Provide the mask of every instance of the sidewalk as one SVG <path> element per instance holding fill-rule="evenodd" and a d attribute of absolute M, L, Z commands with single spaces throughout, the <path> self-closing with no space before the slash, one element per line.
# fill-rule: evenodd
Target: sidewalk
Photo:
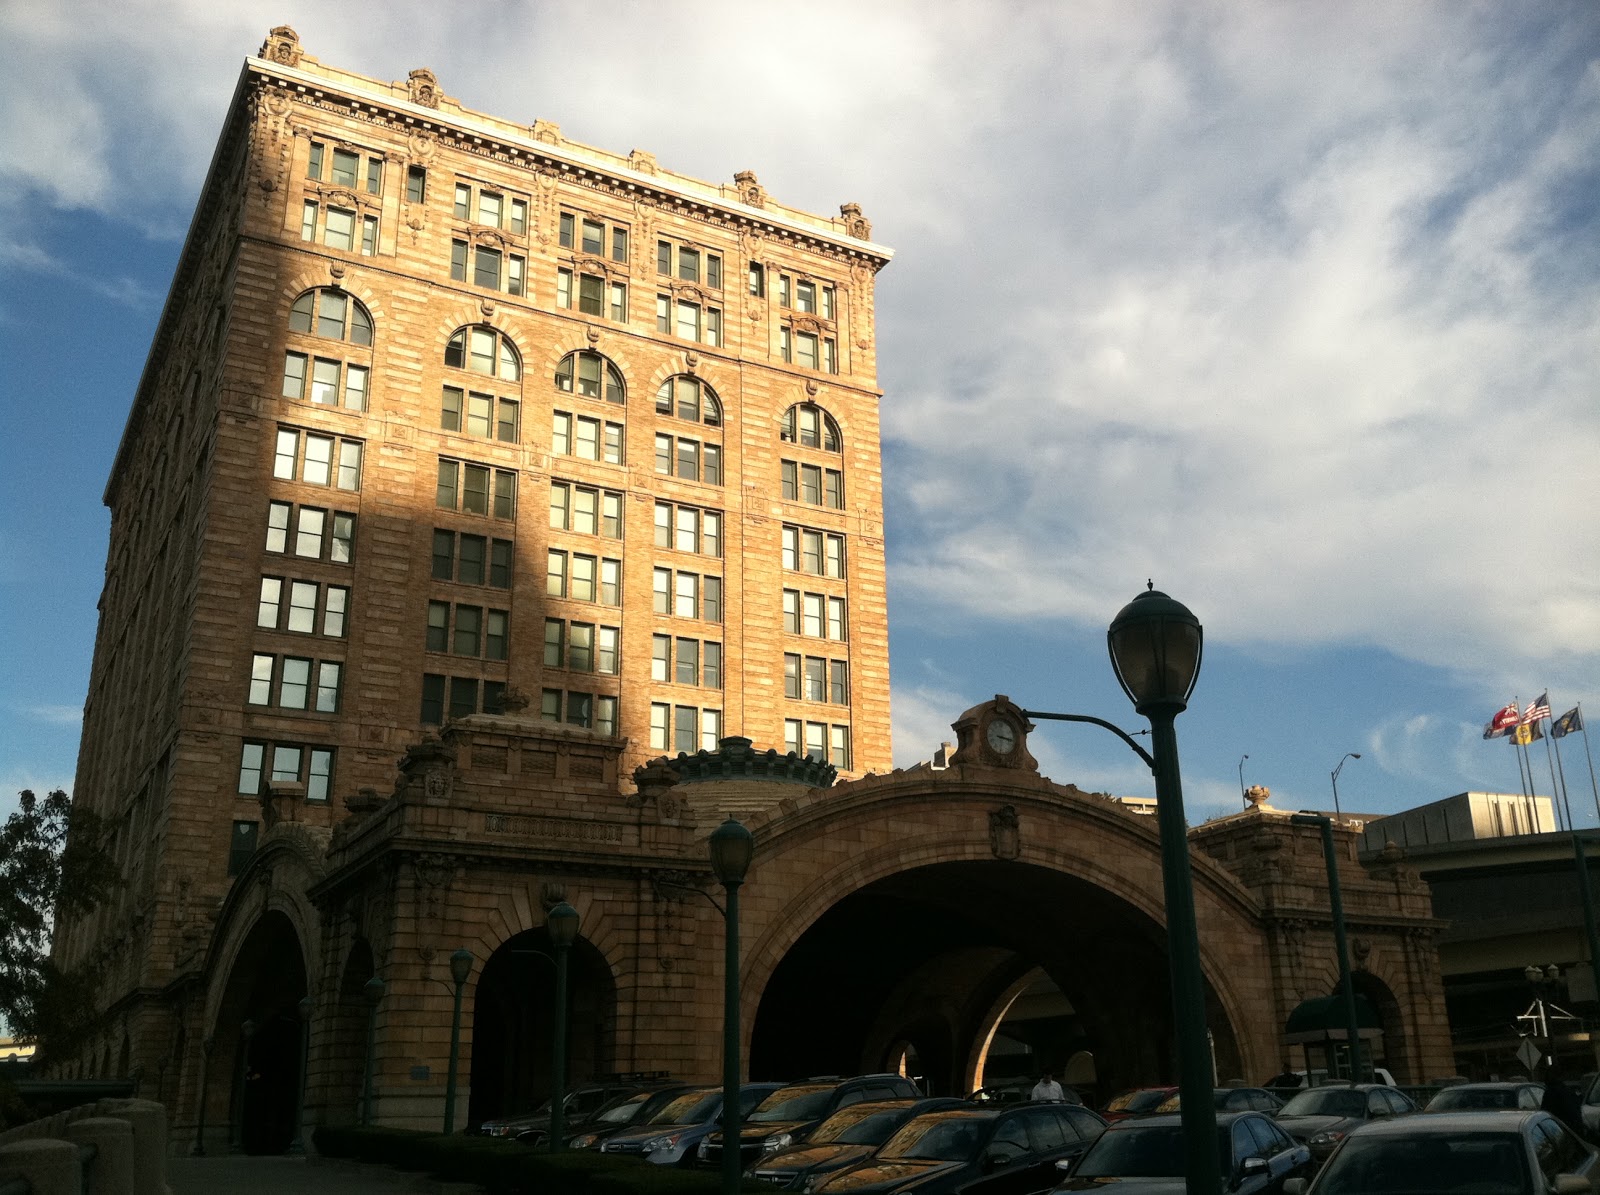
<path fill-rule="evenodd" d="M 168 1178 L 173 1195 L 392 1195 L 396 1192 L 423 1192 L 440 1190 L 440 1185 L 421 1175 L 399 1173 L 375 1166 L 330 1162 L 309 1162 L 305 1157 L 267 1156 L 257 1157 L 168 1158 Z"/>

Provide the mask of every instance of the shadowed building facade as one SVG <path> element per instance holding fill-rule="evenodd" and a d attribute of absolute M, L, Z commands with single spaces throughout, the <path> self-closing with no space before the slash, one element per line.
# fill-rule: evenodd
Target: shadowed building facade
<path fill-rule="evenodd" d="M 64 1071 L 131 1074 L 171 1107 L 178 1138 L 269 1153 L 289 1144 L 304 1060 L 307 1120 L 348 1122 L 358 1114 L 371 1036 L 375 1115 L 383 1124 L 440 1124 L 451 1026 L 450 953 L 469 949 L 458 1122 L 522 1110 L 548 1087 L 550 906 L 565 898 L 582 916 L 572 959 L 571 1077 L 651 1069 L 714 1082 L 721 1038 L 721 918 L 694 890 L 711 885 L 704 836 L 729 811 L 756 829 L 757 857 L 745 895 L 745 1056 L 755 1077 L 905 1067 L 945 1092 L 981 1079 L 994 1041 L 1019 1041 L 1104 1087 L 1171 1073 L 1159 856 L 1152 821 L 1036 774 L 1017 707 L 999 699 L 962 715 L 950 768 L 890 772 L 887 636 L 873 281 L 890 257 L 853 203 L 824 218 L 779 205 L 747 171 L 720 186 L 668 172 L 643 150 L 620 156 L 570 142 L 548 121 L 520 124 L 464 109 L 424 69 L 387 84 L 318 63 L 281 27 L 242 71 L 106 491 L 113 526 L 75 795 L 113 820 L 129 885 L 111 906 L 57 930 L 56 958 L 106 977 L 100 1034 Z M 1316 843 L 1266 810 L 1196 830 L 1197 901 L 1220 1076 L 1258 1077 L 1276 1068 L 1283 1022 L 1297 1002 L 1332 990 L 1326 890 Z M 1425 888 L 1360 873 L 1352 858 L 1345 899 L 1372 941 L 1365 961 L 1391 1067 L 1421 1079 L 1449 1058 Z M 1016 720 L 1013 751 L 997 755 L 980 732 L 996 716 Z"/>

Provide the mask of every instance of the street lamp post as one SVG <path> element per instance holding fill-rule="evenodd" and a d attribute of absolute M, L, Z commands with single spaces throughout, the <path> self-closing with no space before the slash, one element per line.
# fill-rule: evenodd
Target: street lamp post
<path fill-rule="evenodd" d="M 209 1035 L 202 1039 L 201 1046 L 202 1061 L 196 1137 L 191 1156 L 206 1157 L 205 1137 L 211 1055 L 215 1039 Z"/>
<path fill-rule="evenodd" d="M 374 974 L 363 987 L 363 993 L 369 1007 L 361 1124 L 368 1127 L 372 1122 L 374 1104 L 376 1023 L 378 1006 L 386 992 L 386 983 Z"/>
<path fill-rule="evenodd" d="M 1342 822 L 1342 813 L 1340 809 L 1337 788 L 1337 779 L 1343 767 L 1348 760 L 1361 758 L 1361 754 L 1352 752 L 1344 755 L 1331 773 L 1331 780 L 1335 810 L 1335 814 Z"/>
<path fill-rule="evenodd" d="M 242 1045 L 236 1092 L 233 1127 L 230 1136 L 232 1145 L 241 1149 L 244 1147 L 244 1103 L 247 1086 L 252 1040 L 257 1028 L 256 1022 L 252 1019 L 248 1019 L 241 1024 Z"/>
<path fill-rule="evenodd" d="M 567 964 L 568 952 L 578 933 L 579 915 L 574 907 L 563 900 L 547 912 L 547 930 L 554 952 L 555 979 L 554 1024 L 552 1051 L 551 1106 L 549 1129 L 549 1151 L 558 1152 L 564 1148 L 564 1115 L 567 1032 Z"/>
<path fill-rule="evenodd" d="M 1366 1075 L 1360 1043 L 1359 1028 L 1352 972 L 1350 967 L 1340 881 L 1332 829 L 1332 820 L 1323 815 L 1303 812 L 1291 815 L 1290 824 L 1319 827 L 1321 834 L 1328 885 L 1349 1051 L 1352 1082 L 1365 1081 Z"/>
<path fill-rule="evenodd" d="M 1186 1184 L 1189 1195 L 1215 1195 L 1220 1189 L 1220 1165 L 1213 1097 L 1214 1076 L 1209 1052 L 1188 843 L 1174 721 L 1185 708 L 1199 673 L 1203 641 L 1201 624 L 1185 606 L 1153 588 L 1153 584 L 1121 610 L 1108 628 L 1108 645 L 1115 674 L 1139 714 L 1150 720 L 1158 821 L 1162 853 L 1170 971 L 1179 1059 L 1180 1116 L 1186 1156 Z"/>
<path fill-rule="evenodd" d="M 470 974 L 474 958 L 471 951 L 461 947 L 450 955 L 449 965 L 454 984 L 454 997 L 448 1071 L 445 1098 L 443 1132 L 448 1135 L 454 1131 L 454 1116 L 459 1064 L 460 1031 L 464 985 Z"/>
<path fill-rule="evenodd" d="M 315 1005 L 309 994 L 296 1004 L 300 1022 L 300 1036 L 296 1095 L 294 1135 L 287 1152 L 291 1155 L 300 1155 L 304 1153 L 304 1106 L 307 1075 L 310 1025 Z"/>
<path fill-rule="evenodd" d="M 1244 784 L 1242 772 L 1244 762 L 1249 759 L 1248 754 L 1242 754 L 1238 767 L 1241 795 L 1241 799 L 1245 806 L 1248 807 L 1249 801 Z"/>
<path fill-rule="evenodd" d="M 744 880 L 753 856 L 754 845 L 753 834 L 741 823 L 731 816 L 709 835 L 708 843 L 713 873 L 726 892 L 725 922 L 724 1083 L 723 1108 L 722 1195 L 737 1195 L 741 1182 L 740 1119 L 740 1047 L 741 1037 L 739 987 L 738 892 Z"/>

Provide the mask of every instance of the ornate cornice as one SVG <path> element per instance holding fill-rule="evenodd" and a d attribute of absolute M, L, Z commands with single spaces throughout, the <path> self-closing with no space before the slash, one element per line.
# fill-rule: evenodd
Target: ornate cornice
<path fill-rule="evenodd" d="M 652 769 L 664 766 L 676 774 L 679 785 L 722 780 L 757 780 L 801 785 L 810 788 L 825 789 L 833 784 L 838 770 L 832 765 L 792 753 L 779 753 L 773 748 L 761 753 L 754 750 L 750 739 L 737 736 L 721 738 L 719 749 L 713 752 L 702 750 L 692 755 L 681 753 L 674 759 L 663 758 L 635 769 L 635 784 L 645 785 L 652 777 Z"/>

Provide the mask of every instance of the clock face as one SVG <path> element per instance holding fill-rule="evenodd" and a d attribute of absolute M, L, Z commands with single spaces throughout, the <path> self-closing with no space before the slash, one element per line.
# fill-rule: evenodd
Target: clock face
<path fill-rule="evenodd" d="M 1018 739 L 1017 732 L 1010 722 L 1002 718 L 995 718 L 988 723 L 985 736 L 989 746 L 997 753 L 1003 755 L 1009 754 L 1017 745 Z"/>

